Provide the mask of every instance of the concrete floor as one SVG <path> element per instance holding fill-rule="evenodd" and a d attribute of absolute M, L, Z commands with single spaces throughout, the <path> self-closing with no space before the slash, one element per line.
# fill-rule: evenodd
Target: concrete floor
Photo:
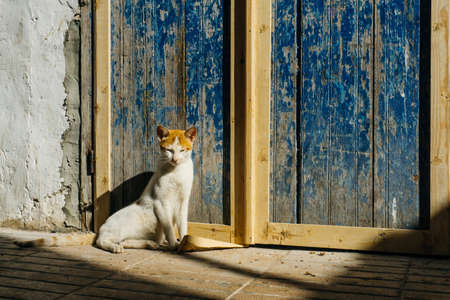
<path fill-rule="evenodd" d="M 90 246 L 32 249 L 19 249 L 11 242 L 14 237 L 25 238 L 37 236 L 33 233 L 0 228 L 0 298 L 31 299 L 193 299 L 201 298 L 212 299 L 404 299 L 450 299 L 450 259 L 426 257 L 314 250 L 308 249 L 249 247 L 251 248 L 201 252 L 180 255 L 167 252 L 144 250 L 127 250 L 122 254 L 112 254 Z"/>

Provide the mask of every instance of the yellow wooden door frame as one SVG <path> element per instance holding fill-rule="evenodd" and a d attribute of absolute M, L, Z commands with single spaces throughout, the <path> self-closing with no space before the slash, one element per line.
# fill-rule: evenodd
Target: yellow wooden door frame
<path fill-rule="evenodd" d="M 431 67 L 431 93 L 430 198 L 430 230 L 413 230 L 296 224 L 273 223 L 269 221 L 270 131 L 271 44 L 272 22 L 272 0 L 247 0 L 246 13 L 246 57 L 246 137 L 245 204 L 245 244 L 273 244 L 346 249 L 412 253 L 449 254 L 449 228 L 450 186 L 449 147 L 450 135 L 449 44 L 450 40 L 449 27 L 449 0 L 432 0 Z"/>
<path fill-rule="evenodd" d="M 450 0 L 437 0 L 432 2 L 431 69 L 430 205 L 430 230 L 416 230 L 274 223 L 269 222 L 270 131 L 270 105 L 272 6 L 271 0 L 248 0 L 244 1 L 231 1 L 231 63 L 230 71 L 231 119 L 230 184 L 231 216 L 230 225 L 189 223 L 189 233 L 225 241 L 247 244 L 275 244 L 346 249 L 412 253 L 449 254 L 450 160 L 450 103 L 449 70 L 450 44 L 449 12 Z M 95 43 L 94 92 L 95 165 L 94 192 L 94 226 L 96 231 L 109 215 L 109 198 L 111 189 L 110 134 L 111 107 L 110 94 L 110 0 L 95 0 Z"/>
<path fill-rule="evenodd" d="M 95 165 L 94 188 L 94 231 L 97 231 L 109 215 L 110 207 L 111 177 L 111 88 L 110 84 L 111 76 L 111 17 L 111 0 L 95 0 L 94 5 L 95 28 L 94 33 L 95 44 L 94 49 L 95 60 L 94 71 L 94 131 Z M 230 65 L 230 106 L 230 121 L 231 125 L 230 134 L 230 225 L 216 224 L 209 224 L 189 222 L 188 228 L 189 234 L 230 242 L 236 242 L 235 236 L 240 236 L 235 233 L 235 223 L 239 221 L 235 212 L 235 202 L 243 203 L 242 191 L 242 183 L 239 179 L 243 171 L 242 155 L 237 151 L 236 140 L 244 140 L 243 131 L 239 128 L 243 118 L 242 110 L 235 105 L 235 63 Z M 235 53 L 241 49 L 242 45 L 235 43 L 235 1 L 232 0 L 230 12 L 230 44 L 230 62 L 239 61 L 235 57 Z M 238 69 L 240 64 L 236 64 Z"/>

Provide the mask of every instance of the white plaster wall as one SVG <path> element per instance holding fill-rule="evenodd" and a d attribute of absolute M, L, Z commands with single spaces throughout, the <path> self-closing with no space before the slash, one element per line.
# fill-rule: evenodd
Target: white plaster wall
<path fill-rule="evenodd" d="M 65 193 L 60 172 L 63 154 L 61 145 L 62 136 L 68 125 L 66 120 L 64 103 L 66 95 L 63 83 L 65 74 L 64 37 L 70 21 L 77 12 L 78 0 L 0 0 L 0 226 L 14 226 L 43 229 L 56 229 L 63 226 L 65 218 L 63 211 Z"/>

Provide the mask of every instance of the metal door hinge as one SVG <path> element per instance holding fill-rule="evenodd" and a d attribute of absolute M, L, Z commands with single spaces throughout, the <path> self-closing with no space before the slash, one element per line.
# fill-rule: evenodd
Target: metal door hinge
<path fill-rule="evenodd" d="M 87 174 L 89 175 L 93 175 L 95 172 L 95 158 L 94 151 L 92 150 L 88 150 L 87 155 L 87 162 L 86 160 L 87 166 Z"/>

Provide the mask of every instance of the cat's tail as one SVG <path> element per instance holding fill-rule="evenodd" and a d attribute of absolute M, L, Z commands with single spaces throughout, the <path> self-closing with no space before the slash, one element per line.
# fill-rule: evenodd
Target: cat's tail
<path fill-rule="evenodd" d="M 45 237 L 37 239 L 21 241 L 17 240 L 13 242 L 20 247 L 47 247 L 70 246 L 89 245 L 93 245 L 97 234 L 90 232 L 87 233 L 78 233 L 62 234 L 58 234 L 53 236 Z"/>

